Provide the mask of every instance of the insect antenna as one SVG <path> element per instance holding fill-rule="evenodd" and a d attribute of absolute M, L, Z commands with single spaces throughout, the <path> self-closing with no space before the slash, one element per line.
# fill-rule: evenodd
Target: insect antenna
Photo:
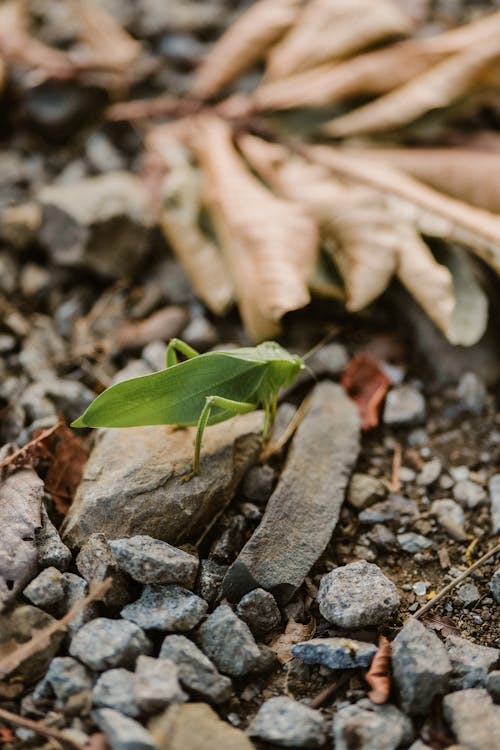
<path fill-rule="evenodd" d="M 306 353 L 302 358 L 305 361 L 315 354 L 318 350 L 322 348 L 332 337 L 339 333 L 341 329 L 338 327 L 332 327 L 323 338 L 310 349 Z M 311 370 L 306 366 L 309 371 Z"/>

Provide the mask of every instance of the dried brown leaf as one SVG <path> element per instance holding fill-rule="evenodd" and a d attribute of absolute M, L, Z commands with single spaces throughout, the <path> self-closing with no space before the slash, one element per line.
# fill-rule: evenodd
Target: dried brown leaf
<path fill-rule="evenodd" d="M 381 636 L 379 642 L 379 647 L 372 661 L 369 669 L 365 676 L 365 680 L 372 689 L 368 694 L 369 699 L 376 704 L 382 704 L 386 703 L 389 697 L 391 684 L 390 675 L 391 644 L 387 638 Z"/>
<path fill-rule="evenodd" d="M 261 0 L 254 4 L 234 23 L 230 27 L 214 46 L 197 71 L 191 93 L 194 97 L 209 98 L 216 94 L 221 88 L 236 78 L 255 62 L 264 56 L 268 49 L 287 31 L 297 18 L 301 0 Z"/>
<path fill-rule="evenodd" d="M 82 439 L 75 434 L 70 428 L 62 423 L 57 431 L 57 440 L 52 459 L 45 477 L 45 489 L 51 495 L 58 510 L 62 513 L 66 512 L 72 500 L 77 487 L 81 480 L 84 466 L 88 458 L 88 451 Z"/>
<path fill-rule="evenodd" d="M 376 360 L 364 353 L 359 353 L 348 364 L 342 376 L 342 384 L 349 396 L 356 404 L 360 414 L 363 431 L 379 426 L 379 415 L 382 404 L 390 385 L 390 381 Z"/>
<path fill-rule="evenodd" d="M 250 173 L 234 147 L 230 128 L 221 119 L 208 115 L 198 118 L 194 145 L 195 153 L 201 165 L 206 183 L 206 202 L 222 249 L 232 277 L 241 314 L 246 327 L 253 339 L 258 340 L 276 335 L 281 317 L 287 312 L 305 306 L 310 300 L 307 284 L 317 260 L 318 233 L 315 221 L 300 205 L 276 197 Z"/>
<path fill-rule="evenodd" d="M 304 7 L 293 27 L 280 43 L 274 46 L 269 55 L 266 71 L 266 79 L 283 78 L 297 72 L 311 68 L 334 58 L 342 58 L 390 37 L 405 35 L 413 29 L 411 20 L 398 5 L 390 0 L 379 0 L 375 3 L 371 0 L 310 0 Z"/>
<path fill-rule="evenodd" d="M 306 624 L 300 623 L 290 618 L 287 623 L 284 633 L 281 634 L 269 644 L 276 655 L 279 662 L 285 664 L 293 659 L 291 650 L 294 645 L 302 641 L 310 639 L 314 633 L 316 626 L 315 620 L 313 618 Z"/>

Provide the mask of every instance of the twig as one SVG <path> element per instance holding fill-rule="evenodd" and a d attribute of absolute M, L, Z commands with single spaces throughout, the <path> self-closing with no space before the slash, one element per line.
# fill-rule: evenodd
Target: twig
<path fill-rule="evenodd" d="M 201 104 L 194 100 L 181 101 L 175 97 L 168 95 L 163 95 L 158 97 L 143 99 L 132 100 L 125 102 L 120 102 L 110 105 L 105 111 L 105 119 L 112 122 L 137 120 L 172 115 L 182 117 L 194 114 L 200 110 Z"/>
<path fill-rule="evenodd" d="M 440 601 L 452 590 L 460 583 L 464 580 L 475 570 L 487 561 L 487 560 L 500 552 L 500 543 L 486 553 L 463 573 L 446 586 L 434 597 L 413 614 L 412 618 L 417 619 L 432 608 L 436 604 Z"/>
<path fill-rule="evenodd" d="M 10 724 L 27 728 L 43 736 L 54 739 L 69 744 L 77 750 L 85 750 L 85 746 L 78 742 L 70 735 L 63 731 L 56 728 L 47 726 L 41 722 L 20 716 L 4 709 L 0 708 L 0 719 Z"/>
<path fill-rule="evenodd" d="M 63 419 L 59 419 L 52 427 L 48 428 L 41 433 L 39 435 L 7 457 L 0 462 L 0 469 L 13 463 L 29 449 L 43 441 L 57 431 L 64 423 Z"/>
<path fill-rule="evenodd" d="M 329 685 L 325 688 L 309 703 L 309 707 L 313 709 L 317 709 L 327 702 L 337 691 L 339 689 L 347 682 L 351 675 L 346 673 L 335 682 Z"/>
<path fill-rule="evenodd" d="M 392 469 L 391 482 L 391 491 L 395 493 L 399 493 L 401 489 L 400 476 L 399 477 L 402 460 L 402 449 L 400 443 L 396 443 L 394 448 Z"/>

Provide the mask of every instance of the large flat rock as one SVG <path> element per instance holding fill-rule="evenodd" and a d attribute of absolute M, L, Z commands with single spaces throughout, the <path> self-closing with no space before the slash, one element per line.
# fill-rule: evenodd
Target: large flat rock
<path fill-rule="evenodd" d="M 258 455 L 263 417 L 262 412 L 253 412 L 209 428 L 204 433 L 200 474 L 185 482 L 185 477 L 192 467 L 195 428 L 177 429 L 171 426 L 158 426 L 100 430 L 74 501 L 65 519 L 62 534 L 67 545 L 80 547 L 91 533 L 102 532 L 110 539 L 145 534 L 177 545 L 198 540 L 231 499 L 240 480 Z"/>
<path fill-rule="evenodd" d="M 285 602 L 291 597 L 327 545 L 337 522 L 349 477 L 357 458 L 360 446 L 360 421 L 357 409 L 339 385 L 324 380 L 314 388 L 308 410 L 294 437 L 282 476 L 268 503 L 262 522 L 227 573 L 223 585 L 223 595 L 231 601 L 237 601 L 250 590 L 260 587 L 272 592 L 279 601 Z"/>

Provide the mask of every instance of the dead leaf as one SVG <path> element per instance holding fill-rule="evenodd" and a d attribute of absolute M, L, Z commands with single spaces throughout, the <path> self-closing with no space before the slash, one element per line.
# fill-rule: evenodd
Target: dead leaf
<path fill-rule="evenodd" d="M 300 623 L 290 618 L 287 623 L 284 633 L 281 634 L 269 644 L 271 649 L 276 654 L 278 661 L 282 664 L 286 664 L 294 658 L 291 652 L 292 647 L 299 642 L 310 639 L 314 633 L 316 626 L 315 620 L 313 618 L 306 624 Z"/>
<path fill-rule="evenodd" d="M 84 466 L 88 458 L 88 451 L 82 439 L 75 434 L 70 428 L 63 424 L 61 424 L 56 434 L 57 441 L 49 467 L 45 477 L 45 489 L 52 496 L 55 505 L 59 512 L 66 513 L 73 499 L 75 491 L 81 480 Z"/>
<path fill-rule="evenodd" d="M 43 482 L 32 468 L 23 468 L 14 471 L 0 483 L 0 525 L 2 529 L 2 542 L 0 546 L 0 612 L 7 605 L 37 573 L 37 549 L 34 541 L 36 529 L 41 526 L 41 506 L 44 488 Z"/>
<path fill-rule="evenodd" d="M 233 23 L 218 41 L 203 61 L 197 72 L 191 91 L 192 95 L 203 99 L 212 97 L 224 86 L 236 78 L 266 53 L 268 49 L 287 31 L 297 18 L 301 0 L 261 0 L 254 4 Z"/>
<path fill-rule="evenodd" d="M 0 727 L 0 743 L 14 743 L 16 739 L 12 729 L 4 727 Z"/>
<path fill-rule="evenodd" d="M 360 413 L 363 431 L 370 429 L 379 425 L 379 415 L 382 404 L 390 385 L 390 380 L 374 359 L 363 353 L 358 353 L 349 363 L 343 373 L 341 382 L 350 397 L 356 404 Z"/>
<path fill-rule="evenodd" d="M 441 633 L 444 638 L 448 637 L 449 635 L 460 636 L 461 634 L 459 629 L 454 621 L 450 618 L 437 613 L 427 612 L 421 618 L 421 622 L 425 625 Z"/>
<path fill-rule="evenodd" d="M 372 688 L 368 694 L 368 698 L 375 704 L 382 704 L 386 703 L 389 697 L 391 684 L 390 677 L 390 669 L 391 645 L 388 639 L 381 635 L 379 642 L 379 647 L 373 658 L 369 669 L 364 678 L 367 683 Z"/>

